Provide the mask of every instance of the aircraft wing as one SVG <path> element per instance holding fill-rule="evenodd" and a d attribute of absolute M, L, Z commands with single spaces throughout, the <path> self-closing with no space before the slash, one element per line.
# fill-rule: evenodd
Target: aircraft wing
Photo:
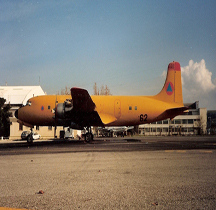
<path fill-rule="evenodd" d="M 95 111 L 96 106 L 92 99 L 87 90 L 79 88 L 71 88 L 71 92 L 73 107 L 73 113 L 79 113 L 80 117 L 80 119 L 79 120 L 79 116 L 77 116 L 77 122 L 80 120 L 82 121 L 82 124 L 89 124 L 97 126 L 97 125 L 101 126 L 108 124 L 117 120 L 114 116 L 104 113 L 99 113 Z"/>
<path fill-rule="evenodd" d="M 89 94 L 87 90 L 79 88 L 71 88 L 71 93 L 73 104 L 73 109 L 77 111 L 86 112 L 90 112 L 94 111 L 95 107 L 96 107 Z"/>

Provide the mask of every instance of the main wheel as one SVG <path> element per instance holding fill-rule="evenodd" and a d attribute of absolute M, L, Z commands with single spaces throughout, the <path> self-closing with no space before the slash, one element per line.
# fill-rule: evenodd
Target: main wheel
<path fill-rule="evenodd" d="M 91 133 L 86 133 L 85 137 L 85 141 L 89 143 L 91 143 L 93 140 L 93 134 Z"/>

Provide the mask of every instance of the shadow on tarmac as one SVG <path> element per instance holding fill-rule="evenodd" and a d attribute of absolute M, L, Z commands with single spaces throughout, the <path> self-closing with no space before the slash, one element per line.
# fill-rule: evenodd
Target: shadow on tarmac
<path fill-rule="evenodd" d="M 78 152 L 91 152 L 122 151 L 120 152 L 129 151 L 146 151 L 169 150 L 203 150 L 201 149 L 210 150 L 216 150 L 216 136 L 204 136 L 182 137 L 144 137 L 136 136 L 138 137 L 118 138 L 96 138 L 93 142 L 89 144 L 81 140 L 63 140 L 59 139 L 41 140 L 36 140 L 31 144 L 29 144 L 25 141 L 17 140 L 4 142 L 0 142 L 0 155 L 7 155 L 28 154 L 35 153 L 33 154 L 50 153 L 55 153 Z"/>

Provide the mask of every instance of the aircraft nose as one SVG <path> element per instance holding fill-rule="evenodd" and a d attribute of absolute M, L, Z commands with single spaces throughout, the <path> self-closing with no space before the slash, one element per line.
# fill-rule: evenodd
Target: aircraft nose
<path fill-rule="evenodd" d="M 18 108 L 15 112 L 15 116 L 18 120 Z"/>

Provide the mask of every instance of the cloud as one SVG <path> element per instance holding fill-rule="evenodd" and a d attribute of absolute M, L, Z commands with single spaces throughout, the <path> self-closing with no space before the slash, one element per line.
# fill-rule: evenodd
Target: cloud
<path fill-rule="evenodd" d="M 197 91 L 197 87 L 199 90 L 199 91 L 206 92 L 208 92 L 216 88 L 212 81 L 212 74 L 206 67 L 205 61 L 203 58 L 199 63 L 195 62 L 192 60 L 189 61 L 189 65 L 182 68 L 182 74 L 183 84 L 185 88 L 190 89 L 193 91 Z"/>
<path fill-rule="evenodd" d="M 166 79 L 167 74 L 167 70 L 164 70 L 161 76 L 163 79 Z"/>
<path fill-rule="evenodd" d="M 199 62 L 195 62 L 192 60 L 189 61 L 189 65 L 181 68 L 182 72 L 182 78 L 183 92 L 184 102 L 190 102 L 199 101 L 200 103 L 200 107 L 207 107 L 207 109 L 215 109 L 216 95 L 216 78 L 212 80 L 212 72 L 211 72 L 206 68 L 206 64 L 204 59 L 203 59 Z"/>

